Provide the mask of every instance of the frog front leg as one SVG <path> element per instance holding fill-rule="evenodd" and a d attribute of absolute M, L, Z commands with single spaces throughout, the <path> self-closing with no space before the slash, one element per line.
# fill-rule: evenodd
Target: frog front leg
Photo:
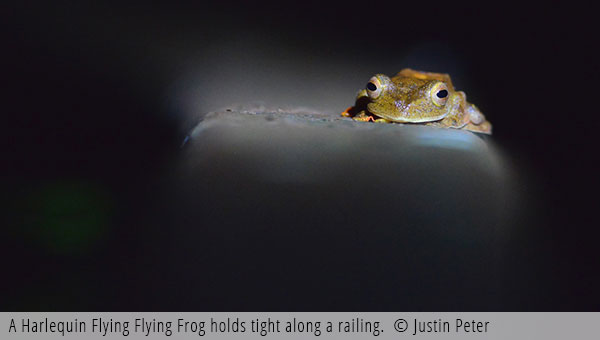
<path fill-rule="evenodd" d="M 486 119 L 479 109 L 473 104 L 466 102 L 466 113 L 469 118 L 469 121 L 465 127 L 464 125 L 464 129 L 475 132 L 483 133 L 487 134 L 491 134 L 492 127 L 490 123 Z"/>
<path fill-rule="evenodd" d="M 467 104 L 466 99 L 465 93 L 461 91 L 457 91 L 450 95 L 445 105 L 446 112 L 446 116 L 442 119 L 436 122 L 432 122 L 426 125 L 436 126 L 438 127 L 459 129 L 467 125 L 469 121 L 469 116 L 466 114 L 465 109 Z"/>
<path fill-rule="evenodd" d="M 378 117 L 379 116 L 369 114 L 367 110 L 366 105 L 369 101 L 369 97 L 366 89 L 362 89 L 357 94 L 355 107 L 361 108 L 361 112 L 353 118 L 358 121 L 369 121 L 377 123 L 391 123 L 391 121 L 384 118 Z"/>
<path fill-rule="evenodd" d="M 366 90 L 365 89 L 358 91 L 355 102 L 355 105 L 348 108 L 340 114 L 342 115 L 340 116 L 352 118 L 354 121 L 368 122 L 387 123 L 388 121 L 382 118 L 379 118 L 368 113 L 366 106 L 369 100 L 369 98 Z"/>
<path fill-rule="evenodd" d="M 355 101 L 355 105 L 349 107 L 340 114 L 342 117 L 346 117 L 354 119 L 360 121 L 367 121 L 369 120 L 364 111 L 366 111 L 366 104 L 368 100 L 368 96 L 365 90 L 358 91 Z"/>

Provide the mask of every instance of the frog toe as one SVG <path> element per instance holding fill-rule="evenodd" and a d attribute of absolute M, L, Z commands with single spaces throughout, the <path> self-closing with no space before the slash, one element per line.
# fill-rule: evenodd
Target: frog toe
<path fill-rule="evenodd" d="M 391 123 L 391 121 L 383 118 L 380 118 L 372 120 L 376 123 Z"/>
<path fill-rule="evenodd" d="M 353 120 L 363 122 L 373 122 L 375 121 L 373 117 L 371 116 L 356 116 L 358 117 L 353 117 Z"/>

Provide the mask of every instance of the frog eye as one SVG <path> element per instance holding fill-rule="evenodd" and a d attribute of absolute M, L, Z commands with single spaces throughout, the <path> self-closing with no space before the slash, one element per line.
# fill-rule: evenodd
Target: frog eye
<path fill-rule="evenodd" d="M 445 83 L 440 82 L 434 85 L 431 90 L 431 98 L 434 104 L 438 106 L 444 106 L 448 98 L 449 92 L 447 87 Z"/>
<path fill-rule="evenodd" d="M 366 86 L 367 93 L 370 98 L 373 99 L 377 99 L 381 94 L 383 90 L 383 85 L 380 80 L 377 76 L 373 76 L 369 81 Z"/>

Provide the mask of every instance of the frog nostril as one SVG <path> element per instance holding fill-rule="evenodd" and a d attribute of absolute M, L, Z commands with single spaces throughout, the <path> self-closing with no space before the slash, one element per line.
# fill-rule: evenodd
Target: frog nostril
<path fill-rule="evenodd" d="M 367 89 L 371 91 L 373 91 L 377 90 L 377 87 L 374 83 L 370 82 L 367 85 Z"/>

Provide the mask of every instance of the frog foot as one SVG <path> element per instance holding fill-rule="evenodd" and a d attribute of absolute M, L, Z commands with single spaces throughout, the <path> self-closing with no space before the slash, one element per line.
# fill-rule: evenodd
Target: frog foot
<path fill-rule="evenodd" d="M 354 108 L 355 107 L 351 106 L 349 107 L 340 114 L 341 116 L 346 117 L 352 117 L 352 114 L 350 113 Z"/>
<path fill-rule="evenodd" d="M 356 121 L 367 122 L 375 122 L 376 120 L 371 116 L 359 116 L 351 118 Z"/>

